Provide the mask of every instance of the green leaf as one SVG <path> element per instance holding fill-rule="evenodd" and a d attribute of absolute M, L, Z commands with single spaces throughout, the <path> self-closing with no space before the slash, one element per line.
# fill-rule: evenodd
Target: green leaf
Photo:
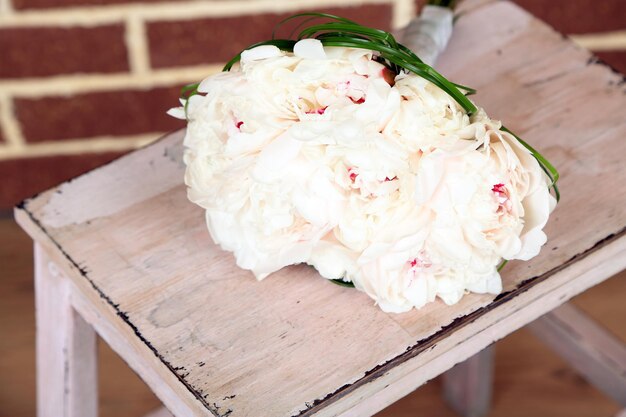
<path fill-rule="evenodd" d="M 353 283 L 348 281 L 345 281 L 341 279 L 329 279 L 329 281 L 337 285 L 345 287 L 353 288 L 355 287 Z"/>
<path fill-rule="evenodd" d="M 398 48 L 398 44 L 393 35 L 385 31 L 377 29 L 374 29 L 351 23 L 333 22 L 329 23 L 311 26 L 301 31 L 298 36 L 298 40 L 312 37 L 317 34 L 318 35 L 325 32 L 337 33 L 345 36 L 351 34 L 358 35 L 360 39 L 363 36 L 372 41 L 377 41 L 384 45 L 387 45 L 394 48 Z"/>
<path fill-rule="evenodd" d="M 442 7 L 453 9 L 456 7 L 457 1 L 458 0 L 428 0 L 427 4 Z"/>
<path fill-rule="evenodd" d="M 560 177 L 560 175 L 556 168 L 540 153 L 530 145 L 504 126 L 502 126 L 501 130 L 511 134 L 527 149 L 528 149 L 533 156 L 537 161 L 542 169 L 550 179 L 551 183 L 548 187 L 554 190 L 555 196 L 557 203 L 560 201 L 560 192 L 557 183 Z"/>
<path fill-rule="evenodd" d="M 508 262 L 508 260 L 502 260 L 502 261 L 497 267 L 497 271 L 500 272 Z"/>
<path fill-rule="evenodd" d="M 320 40 L 324 46 L 336 46 L 357 48 L 371 50 L 380 52 L 382 57 L 392 63 L 406 70 L 414 73 L 426 79 L 436 85 L 447 93 L 459 103 L 460 106 L 470 114 L 474 113 L 477 109 L 475 105 L 453 84 L 431 67 L 423 62 L 415 60 L 399 49 L 396 49 L 371 40 L 354 37 L 334 36 L 320 38 Z"/>
<path fill-rule="evenodd" d="M 180 98 L 185 100 L 184 108 L 185 114 L 186 118 L 187 116 L 187 112 L 188 108 L 189 100 L 192 96 L 199 94 L 197 90 L 200 84 L 201 83 L 190 83 L 192 84 L 188 84 L 181 88 Z"/>
<path fill-rule="evenodd" d="M 295 33 L 303 26 L 308 23 L 314 20 L 325 19 L 340 22 L 346 23 L 357 24 L 357 23 L 349 19 L 330 14 L 317 12 L 305 12 L 301 13 L 295 14 L 284 19 L 277 24 L 272 32 L 272 40 L 276 39 L 276 34 L 279 29 L 288 22 L 295 19 L 302 18 L 300 23 L 294 28 L 288 38 L 290 39 L 294 37 Z"/>
<path fill-rule="evenodd" d="M 476 93 L 476 89 L 451 82 L 433 68 L 422 61 L 415 53 L 405 46 L 397 42 L 392 34 L 383 30 L 366 27 L 351 20 L 327 13 L 308 12 L 293 15 L 279 22 L 274 31 L 271 40 L 255 43 L 244 50 L 264 45 L 273 45 L 284 51 L 292 52 L 297 40 L 308 38 L 318 39 L 326 47 L 344 47 L 364 49 L 376 52 L 379 60 L 398 75 L 401 71 L 411 72 L 431 82 L 449 95 L 470 115 L 476 112 L 477 108 L 466 96 Z M 560 194 L 557 184 L 559 174 L 555 167 L 542 155 L 527 143 L 503 126 L 501 129 L 511 134 L 525 147 L 529 150 L 551 181 L 550 188 L 554 190 L 556 200 L 560 201 Z M 276 39 L 275 35 L 278 29 L 285 24 L 296 19 L 302 19 L 293 32 L 289 39 Z M 187 110 L 188 99 L 198 93 L 197 89 L 199 84 L 190 84 L 181 90 L 181 98 L 186 99 L 185 110 Z M 456 4 L 456 0 L 430 0 L 428 4 L 453 8 Z M 242 50 L 224 66 L 223 71 L 229 71 L 241 58 Z M 327 22 L 302 27 L 310 22 L 324 18 Z M 297 31 L 297 36 L 292 39 Z"/>
<path fill-rule="evenodd" d="M 292 40 L 277 40 L 273 39 L 256 43 L 243 50 L 234 57 L 223 67 L 223 71 L 230 71 L 233 65 L 240 61 L 242 53 L 246 50 L 265 45 L 271 45 L 275 46 L 284 51 L 292 52 L 296 41 Z"/>

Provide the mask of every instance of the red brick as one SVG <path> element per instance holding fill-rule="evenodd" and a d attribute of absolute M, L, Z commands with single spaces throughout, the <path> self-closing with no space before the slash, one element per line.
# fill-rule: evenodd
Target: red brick
<path fill-rule="evenodd" d="M 2 178 L 2 187 L 0 187 L 0 210 L 8 209 L 22 200 L 66 180 L 79 175 L 85 172 L 110 161 L 122 154 L 116 153 L 107 153 L 105 154 L 91 154 L 34 158 L 0 161 L 0 178 Z"/>
<path fill-rule="evenodd" d="M 563 33 L 576 33 L 599 32 L 626 29 L 626 1 L 622 0 L 512 0 Z"/>
<path fill-rule="evenodd" d="M 177 105 L 180 87 L 170 87 L 146 90 L 103 92 L 84 94 L 67 97 L 47 97 L 39 99 L 15 99 L 15 109 L 25 137 L 30 142 L 37 142 L 62 139 L 81 138 L 103 135 L 111 135 L 115 136 L 168 131 L 183 127 L 184 123 L 165 114 L 168 109 Z"/>
<path fill-rule="evenodd" d="M 292 13 L 288 14 L 265 14 L 224 18 L 214 18 L 189 21 L 165 21 L 151 23 L 147 29 L 152 66 L 156 68 L 203 64 L 227 61 L 243 49 L 256 42 L 269 39 L 276 24 Z M 365 5 L 363 6 L 326 9 L 319 10 L 353 19 L 362 24 L 390 30 L 392 10 L 390 5 Z M 288 30 L 283 32 L 282 37 L 290 35 Z"/>
<path fill-rule="evenodd" d="M 106 73 L 119 72 L 128 70 L 127 54 L 124 42 L 124 29 L 122 25 L 108 25 L 90 28 L 79 27 L 63 28 L 42 27 L 32 28 L 4 28 L 0 30 L 0 78 L 38 77 L 70 73 Z"/>
<path fill-rule="evenodd" d="M 608 64 L 616 70 L 621 72 L 622 74 L 626 74 L 626 51 L 608 51 L 604 52 L 596 52 L 596 54 L 600 59 Z"/>
<path fill-rule="evenodd" d="M 121 4 L 141 2 L 142 3 L 155 3 L 168 1 L 170 0 L 53 0 L 55 1 L 47 0 L 13 0 L 13 7 L 20 10 L 25 9 L 39 9 L 54 8 L 78 6 L 95 6 L 102 5 Z"/>

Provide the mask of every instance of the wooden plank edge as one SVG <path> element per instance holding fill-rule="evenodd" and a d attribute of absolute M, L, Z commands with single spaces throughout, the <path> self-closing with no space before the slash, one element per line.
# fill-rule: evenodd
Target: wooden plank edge
<path fill-rule="evenodd" d="M 601 282 L 626 268 L 626 228 L 604 239 L 586 251 L 573 257 L 569 261 L 539 277 L 535 277 L 525 281 L 516 289 L 500 295 L 489 305 L 456 320 L 431 337 L 419 341 L 403 354 L 367 372 L 361 379 L 311 403 L 306 409 L 294 412 L 293 416 L 342 417 L 372 415 L 406 395 L 424 383 L 449 369 L 454 365 L 465 360 L 496 341 L 529 323 L 587 289 Z"/>
<path fill-rule="evenodd" d="M 112 160 L 88 171 L 60 183 L 48 189 L 40 191 L 31 196 L 26 198 L 14 206 L 14 213 L 21 208 L 27 207 L 29 203 L 36 199 L 43 194 L 49 192 L 58 188 L 65 184 L 70 183 L 80 178 L 98 171 L 110 165 L 123 160 L 129 157 L 135 153 L 149 148 L 155 146 L 156 146 L 174 136 L 181 134 L 185 129 L 185 128 L 170 132 L 160 137 L 149 143 L 139 147 L 130 152 L 123 154 Z"/>
<path fill-rule="evenodd" d="M 432 349 L 437 345 L 437 341 L 444 338 L 451 329 L 455 330 L 475 321 L 487 312 L 533 287 L 559 271 L 572 265 L 614 241 L 619 240 L 625 234 L 626 228 L 620 231 L 610 235 L 599 241 L 591 248 L 574 256 L 562 265 L 540 276 L 531 278 L 523 282 L 516 288 L 497 297 L 493 303 L 466 316 L 457 319 L 437 333 L 425 339 L 418 341 L 403 354 L 366 372 L 363 377 L 352 384 L 346 385 L 323 397 L 306 403 L 304 409 L 292 411 L 294 416 L 305 416 L 312 415 L 340 400 L 364 384 L 368 384 L 386 374 L 387 370 L 391 369 L 408 360 Z M 89 278 L 86 271 L 81 268 L 49 235 L 45 229 L 28 209 L 26 204 L 19 204 L 14 210 L 16 220 L 29 235 L 46 247 L 53 257 L 51 250 L 55 253 L 67 275 L 72 277 L 76 283 L 91 288 L 114 309 L 120 308 L 104 294 Z M 169 363 L 160 358 L 163 362 L 193 396 L 215 415 L 219 416 L 219 407 L 212 405 L 180 377 Z M 116 310 L 117 315 L 123 319 L 131 329 L 137 329 L 128 319 L 125 313 Z M 143 341 L 156 357 L 161 357 L 148 341 Z M 411 390 L 424 383 L 429 379 L 426 379 Z"/>
<path fill-rule="evenodd" d="M 173 410 L 176 416 L 227 417 L 231 410 L 220 411 L 218 406 L 213 406 L 207 397 L 196 391 L 152 345 L 141 333 L 125 312 L 90 279 L 88 271 L 71 258 L 46 230 L 25 206 L 17 206 L 14 211 L 16 221 L 46 252 L 48 256 L 69 279 L 74 289 L 72 293 L 72 305 L 81 315 L 111 347 L 144 381 L 169 410 Z M 117 325 L 115 330 L 109 325 Z"/>

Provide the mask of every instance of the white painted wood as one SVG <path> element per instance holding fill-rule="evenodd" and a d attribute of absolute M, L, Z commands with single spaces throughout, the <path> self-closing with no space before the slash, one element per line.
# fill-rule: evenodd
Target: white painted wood
<path fill-rule="evenodd" d="M 482 417 L 488 414 L 491 405 L 494 365 L 495 357 L 494 353 L 495 349 L 494 345 L 490 345 L 465 361 L 458 364 L 443 374 L 443 391 L 444 399 L 451 408 L 461 416 L 466 417 Z"/>
<path fill-rule="evenodd" d="M 164 407 L 162 407 L 158 409 L 153 411 L 143 417 L 175 417 Z"/>
<path fill-rule="evenodd" d="M 128 363 L 132 365 L 175 415 L 241 417 L 259 414 L 283 417 L 298 415 L 335 416 L 340 415 L 369 416 L 485 347 L 625 267 L 626 193 L 626 168 L 621 158 L 626 152 L 626 86 L 620 83 L 621 77 L 590 60 L 588 54 L 508 2 L 496 2 L 465 13 L 457 23 L 456 32 L 440 61 L 442 71 L 457 82 L 479 88 L 476 101 L 539 149 L 561 170 L 563 199 L 552 216 L 546 230 L 550 240 L 540 255 L 529 262 L 511 262 L 503 272 L 504 295 L 494 303 L 491 296 L 469 295 L 453 308 L 437 302 L 417 311 L 396 315 L 383 313 L 363 294 L 328 283 L 306 266 L 288 267 L 259 283 L 209 240 L 202 211 L 187 201 L 182 180 L 184 168 L 180 161 L 182 132 L 175 133 L 150 146 L 25 202 L 15 212 L 17 220 L 46 250 L 77 287 L 74 305 Z M 176 406 L 188 409 L 188 414 L 179 413 Z"/>
<path fill-rule="evenodd" d="M 626 407 L 626 345 L 612 334 L 571 303 L 567 303 L 531 323 L 528 327 L 536 336 L 563 358 L 586 379 L 597 388 L 622 405 Z"/>
<path fill-rule="evenodd" d="M 71 307 L 69 297 L 69 281 L 50 260 L 39 245 L 35 243 L 35 279 L 37 332 L 36 338 L 37 388 L 37 412 L 39 417 L 96 417 L 98 392 L 97 387 L 97 370 L 96 337 L 93 330 Z"/>
<path fill-rule="evenodd" d="M 98 300 L 84 295 L 83 291 L 76 286 L 72 284 L 71 302 L 74 307 L 118 355 L 124 359 L 130 368 L 134 370 L 151 389 L 166 407 L 161 410 L 172 410 L 175 416 L 184 417 L 209 417 L 213 416 L 209 410 L 205 408 L 181 382 L 176 376 L 142 341 L 138 340 L 133 331 L 124 323 L 120 323 L 115 314 Z"/>
<path fill-rule="evenodd" d="M 372 415 L 405 396 L 423 384 L 446 371 L 456 364 L 469 358 L 491 344 L 531 322 L 582 292 L 623 270 L 626 266 L 626 235 L 606 245 L 602 250 L 596 251 L 578 262 L 560 270 L 547 279 L 530 288 L 513 299 L 479 316 L 474 320 L 459 326 L 453 333 L 433 341 L 424 347 L 424 351 L 415 358 L 399 364 L 376 378 L 352 391 L 349 396 L 344 396 L 313 415 L 317 417 L 339 416 L 344 417 L 360 417 Z"/>

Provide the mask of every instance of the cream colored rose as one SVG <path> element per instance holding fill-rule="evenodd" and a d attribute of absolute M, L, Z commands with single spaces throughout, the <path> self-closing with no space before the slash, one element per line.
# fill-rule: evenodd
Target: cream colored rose
<path fill-rule="evenodd" d="M 421 216 L 429 216 L 420 229 L 420 239 L 408 245 L 404 244 L 410 236 L 393 243 L 376 243 L 366 249 L 359 261 L 360 269 L 351 276 L 354 282 L 376 300 L 385 311 L 396 312 L 418 307 L 438 296 L 448 304 L 455 304 L 466 291 L 498 294 L 502 287 L 496 267 L 501 259 L 525 259 L 536 255 L 547 239 L 542 230 L 554 205 L 554 199 L 549 195 L 547 179 L 535 159 L 512 135 L 499 130 L 499 125 L 487 119 L 483 113 L 478 113 L 475 122 L 454 134 L 465 138 L 421 154 L 415 174 L 415 204 L 422 209 Z M 473 141 L 466 137 L 472 133 Z"/>
<path fill-rule="evenodd" d="M 239 65 L 229 72 L 210 76 L 199 85 L 199 94 L 188 99 L 186 115 L 181 107 L 170 114 L 188 119 L 185 157 L 188 198 L 206 210 L 206 222 L 214 242 L 233 253 L 239 266 L 252 271 L 259 280 L 285 266 L 298 263 L 312 264 L 325 278 L 349 280 L 375 300 L 383 310 L 394 313 L 419 308 L 439 297 L 447 304 L 455 304 L 466 292 L 499 293 L 502 285 L 496 267 L 502 259 L 528 259 L 536 255 L 547 238 L 542 230 L 555 203 L 548 191 L 546 178 L 536 160 L 512 135 L 500 131 L 500 125 L 481 111 L 470 117 L 450 96 L 429 82 L 413 74 L 402 74 L 390 81 L 389 70 L 376 60 L 372 51 L 344 48 L 324 48 L 318 40 L 306 39 L 297 43 L 292 54 L 269 45 L 244 51 Z"/>
<path fill-rule="evenodd" d="M 306 40 L 298 44 L 293 55 L 284 53 L 269 45 L 244 52 L 239 70 L 210 77 L 201 83 L 198 90 L 202 94 L 191 97 L 187 107 L 188 127 L 185 139 L 187 169 L 185 178 L 189 199 L 207 210 L 207 224 L 214 241 L 234 254 L 240 267 L 252 270 L 259 279 L 287 265 L 308 261 L 317 242 L 331 232 L 340 221 L 347 201 L 347 190 L 336 183 L 337 167 L 346 160 L 345 152 L 353 152 L 365 141 L 381 140 L 379 130 L 394 112 L 390 105 L 399 101 L 383 77 L 383 66 L 371 60 L 371 52 L 333 48 L 326 52 L 319 42 Z"/>

